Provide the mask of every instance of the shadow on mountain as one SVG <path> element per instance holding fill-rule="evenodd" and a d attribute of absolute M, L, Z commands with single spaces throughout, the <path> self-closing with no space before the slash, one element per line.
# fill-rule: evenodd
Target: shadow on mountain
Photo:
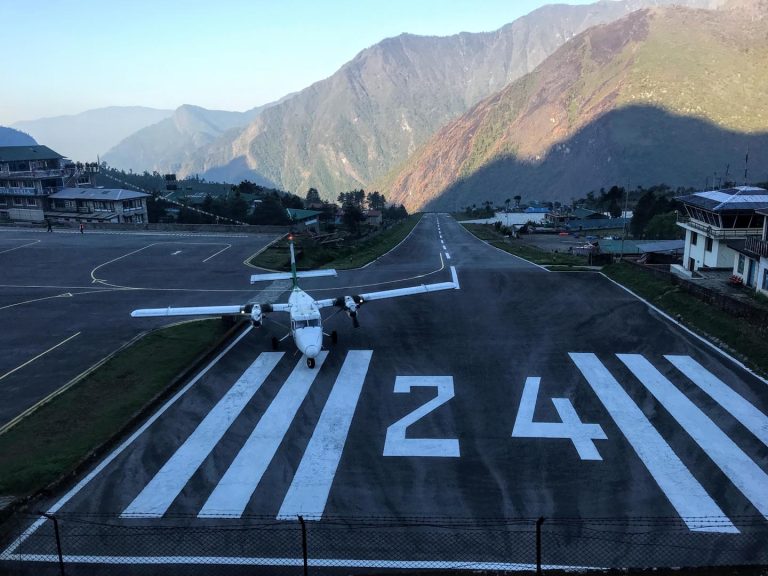
<path fill-rule="evenodd" d="M 652 106 L 631 106 L 609 112 L 586 126 L 568 139 L 553 146 L 541 159 L 528 161 L 511 156 L 497 158 L 472 174 L 455 182 L 426 204 L 425 210 L 456 210 L 472 204 L 480 205 L 487 200 L 503 203 L 507 199 L 521 194 L 524 202 L 539 201 L 557 201 L 566 202 L 583 197 L 590 191 L 615 185 L 635 187 L 665 183 L 673 187 L 683 186 L 701 189 L 712 186 L 713 179 L 726 179 L 744 184 L 745 156 L 749 152 L 748 182 L 768 181 L 768 133 L 744 133 L 723 129 L 706 120 L 676 115 Z"/>
<path fill-rule="evenodd" d="M 201 176 L 210 181 L 238 184 L 246 179 L 257 185 L 269 188 L 281 188 L 273 182 L 248 166 L 244 156 L 238 156 L 223 166 L 219 166 L 207 170 Z"/>

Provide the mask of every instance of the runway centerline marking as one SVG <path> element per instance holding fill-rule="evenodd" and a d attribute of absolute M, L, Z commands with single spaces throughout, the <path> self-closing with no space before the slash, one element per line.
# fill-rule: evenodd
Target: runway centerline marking
<path fill-rule="evenodd" d="M 569 353 L 570 357 L 600 400 L 662 491 L 691 531 L 738 533 L 736 528 L 659 433 L 632 399 L 593 353 Z M 716 526 L 712 526 L 705 517 L 723 518 Z"/>
<path fill-rule="evenodd" d="M 323 351 L 318 355 L 315 369 L 308 368 L 302 358 L 267 409 L 199 513 L 197 517 L 224 517 L 241 516 L 279 447 L 327 356 L 329 352 Z"/>
<path fill-rule="evenodd" d="M 616 354 L 619 358 L 705 452 L 731 481 L 758 510 L 768 520 L 768 475 L 745 453 L 701 410 L 641 355 L 633 354 Z"/>
<path fill-rule="evenodd" d="M 295 519 L 299 514 L 309 520 L 318 520 L 322 517 L 337 469 L 372 356 L 372 350 L 352 350 L 348 353 L 326 403 L 277 516 L 278 519 Z"/>
<path fill-rule="evenodd" d="M 768 447 L 768 418 L 753 405 L 727 385 L 705 369 L 697 362 L 688 356 L 665 355 L 665 358 L 728 412 L 738 420 Z"/>
<path fill-rule="evenodd" d="M 284 352 L 264 352 L 251 364 L 219 402 L 215 405 L 189 437 L 178 449 L 123 512 L 120 517 L 160 517 L 164 514 L 192 476 L 223 436 L 283 356 Z"/>
<path fill-rule="evenodd" d="M 0 376 L 0 381 L 21 369 L 37 360 L 43 356 L 56 349 L 75 338 L 81 334 L 81 332 L 77 332 L 55 345 L 22 364 Z"/>

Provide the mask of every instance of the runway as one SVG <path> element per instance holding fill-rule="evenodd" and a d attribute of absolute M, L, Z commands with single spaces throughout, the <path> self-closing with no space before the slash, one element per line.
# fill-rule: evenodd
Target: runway
<path fill-rule="evenodd" d="M 402 245 L 364 269 L 340 273 L 336 279 L 309 279 L 301 286 L 317 298 L 450 280 L 450 266 L 456 266 L 461 289 L 370 303 L 361 308 L 357 330 L 342 313 L 324 323 L 325 330 L 338 330 L 339 344 L 329 346 L 311 371 L 288 339 L 274 352 L 269 340 L 285 333 L 277 323 L 248 330 L 71 491 L 52 499 L 50 507 L 76 535 L 84 530 L 93 537 L 70 538 L 69 561 L 87 566 L 145 564 L 173 573 L 211 564 L 259 567 L 297 566 L 298 552 L 274 534 L 295 533 L 298 515 L 309 524 L 316 566 L 371 568 L 421 567 L 511 569 L 530 565 L 531 518 L 545 517 L 554 526 L 571 522 L 547 561 L 553 566 L 701 565 L 767 562 L 765 542 L 768 513 L 768 385 L 597 273 L 552 273 L 481 243 L 447 215 L 427 214 Z M 104 286 L 192 287 L 208 271 L 189 269 L 190 278 L 133 256 L 132 265 L 105 264 L 95 274 Z M 47 566 L 55 558 L 50 523 L 42 517 L 32 531 L 6 546 L 0 559 L 32 558 Z M 141 306 L 224 304 L 214 294 L 166 293 L 155 290 L 142 293 Z M 516 518 L 525 524 L 525 545 L 497 548 L 500 521 L 510 535 Z M 585 539 L 588 532 L 609 525 L 611 537 Z M 234 282 L 231 273 L 215 282 L 221 290 Z M 274 537 L 256 538 L 256 526 Z M 341 519 L 351 528 L 346 533 L 334 523 Z M 139 300 L 122 303 L 124 313 Z M 199 260 L 212 248 L 194 252 Z"/>

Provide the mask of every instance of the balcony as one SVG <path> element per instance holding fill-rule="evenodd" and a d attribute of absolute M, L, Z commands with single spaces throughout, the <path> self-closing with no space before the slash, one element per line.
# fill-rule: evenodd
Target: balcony
<path fill-rule="evenodd" d="M 692 229 L 716 240 L 735 239 L 740 239 L 752 236 L 762 236 L 762 223 L 760 227 L 748 228 L 741 228 L 725 229 L 713 226 L 707 223 L 696 220 L 684 215 L 678 214 L 677 225 L 683 228 Z"/>
<path fill-rule="evenodd" d="M 0 177 L 8 178 L 31 179 L 58 178 L 69 177 L 76 172 L 72 169 L 61 169 L 46 169 L 28 170 L 20 171 L 0 170 Z"/>
<path fill-rule="evenodd" d="M 746 239 L 744 248 L 749 251 L 764 257 L 768 258 L 768 241 L 764 240 L 761 238 L 753 238 L 751 237 Z"/>
<path fill-rule="evenodd" d="M 34 188 L 12 188 L 0 187 L 0 196 L 43 196 L 44 194 L 39 192 Z"/>

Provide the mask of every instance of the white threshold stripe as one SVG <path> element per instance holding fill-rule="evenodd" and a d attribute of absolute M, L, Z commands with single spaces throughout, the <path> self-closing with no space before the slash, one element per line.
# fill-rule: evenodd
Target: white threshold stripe
<path fill-rule="evenodd" d="M 246 370 L 224 396 L 211 410 L 192 433 L 123 512 L 120 517 L 161 517 L 166 511 L 208 455 L 214 448 L 283 356 L 284 352 L 263 352 Z"/>
<path fill-rule="evenodd" d="M 722 407 L 739 421 L 753 434 L 768 447 L 768 417 L 760 411 L 743 397 L 711 373 L 689 356 L 666 355 L 665 358 L 670 362 L 689 379 L 706 393 Z"/>
<path fill-rule="evenodd" d="M 675 386 L 642 356 L 635 354 L 617 354 L 619 358 L 707 454 L 731 481 L 758 510 L 768 520 L 768 475 L 745 453 L 702 411 Z"/>
<path fill-rule="evenodd" d="M 362 388 L 372 355 L 371 350 L 353 350 L 348 352 L 339 374 L 324 407 L 314 431 L 278 513 L 277 519 L 294 519 L 300 515 L 312 520 L 318 520 L 322 517 Z"/>
<path fill-rule="evenodd" d="M 257 487 L 279 447 L 329 352 L 323 351 L 317 356 L 315 369 L 308 368 L 302 359 L 297 365 L 261 418 L 251 434 L 200 511 L 197 517 L 240 517 L 243 513 Z"/>
<path fill-rule="evenodd" d="M 593 353 L 568 353 L 571 358 L 583 375 L 673 507 L 689 528 L 694 531 L 735 533 L 739 532 L 658 432 L 627 393 Z M 723 518 L 715 527 L 705 517 Z"/>
<path fill-rule="evenodd" d="M 245 330 L 207 365 L 191 380 L 175 394 L 137 430 L 102 461 L 88 474 L 51 507 L 47 510 L 47 514 L 55 514 L 74 497 L 92 480 L 110 464 L 156 421 L 182 396 L 193 386 L 224 356 L 233 348 L 252 330 L 252 326 L 247 326 Z M 0 555 L 0 560 L 7 560 L 18 547 L 32 535 L 48 520 L 45 516 L 41 516 L 36 521 L 13 541 Z"/>
<path fill-rule="evenodd" d="M 240 565 L 263 566 L 303 566 L 303 558 L 265 557 L 210 556 L 87 556 L 64 554 L 63 559 L 64 563 L 95 564 L 172 565 L 186 564 L 193 565 Z M 415 569 L 427 569 L 431 568 L 446 569 L 503 570 L 510 571 L 531 571 L 536 569 L 536 564 L 480 561 L 420 560 L 356 559 L 308 558 L 308 565 L 312 567 L 392 568 Z M 40 554 L 19 554 L 21 561 L 59 563 L 58 555 Z M 592 570 L 605 570 L 605 568 L 586 566 L 554 565 L 542 564 L 542 569 L 549 570 L 577 571 Z"/>

